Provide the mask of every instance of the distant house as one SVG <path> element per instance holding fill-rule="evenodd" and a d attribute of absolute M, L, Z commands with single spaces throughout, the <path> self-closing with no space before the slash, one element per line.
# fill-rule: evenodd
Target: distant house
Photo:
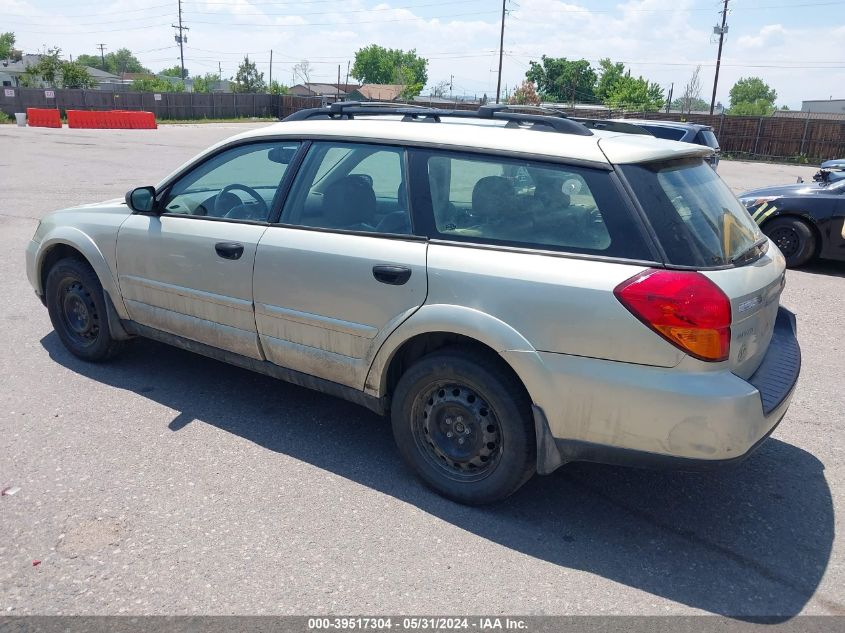
<path fill-rule="evenodd" d="M 399 100 L 402 92 L 405 88 L 405 85 L 393 84 L 364 84 L 349 93 L 347 100 L 354 101 L 372 101 L 389 102 Z"/>
<path fill-rule="evenodd" d="M 11 62 L 3 61 L 0 65 L 0 80 L 4 86 L 20 86 L 22 77 L 30 66 L 38 65 L 43 55 L 33 54 L 25 54 L 19 62 Z M 95 88 L 110 90 L 112 86 L 121 84 L 121 77 L 89 66 L 85 66 L 88 73 L 96 83 Z M 38 80 L 38 87 L 47 87 L 45 82 Z"/>
<path fill-rule="evenodd" d="M 308 97 L 317 97 L 324 98 L 328 100 L 337 99 L 344 100 L 351 91 L 359 88 L 358 84 L 311 83 L 310 83 L 298 84 L 289 89 L 289 95 Z"/>
<path fill-rule="evenodd" d="M 830 99 L 828 100 L 806 100 L 802 101 L 802 112 L 834 114 L 845 114 L 845 99 Z"/>

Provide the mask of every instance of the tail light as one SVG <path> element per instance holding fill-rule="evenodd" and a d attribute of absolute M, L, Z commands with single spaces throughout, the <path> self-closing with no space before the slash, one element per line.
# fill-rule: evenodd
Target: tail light
<path fill-rule="evenodd" d="M 717 285 L 699 272 L 675 271 L 649 269 L 623 282 L 614 289 L 615 296 L 635 317 L 675 346 L 701 360 L 713 362 L 727 360 L 730 352 L 730 336 L 731 308 L 729 299 Z"/>

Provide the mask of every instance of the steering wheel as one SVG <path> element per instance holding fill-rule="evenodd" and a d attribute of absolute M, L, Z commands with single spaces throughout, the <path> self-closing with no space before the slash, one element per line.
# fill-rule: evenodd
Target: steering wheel
<path fill-rule="evenodd" d="M 268 214 L 269 210 L 265 201 L 256 190 L 248 186 L 238 183 L 234 183 L 224 187 L 216 196 L 214 202 L 214 215 L 220 217 L 228 215 L 235 207 L 227 211 L 222 208 L 221 202 L 226 194 L 233 190 L 238 189 L 243 191 L 250 195 L 258 204 L 261 212 L 265 218 Z"/>

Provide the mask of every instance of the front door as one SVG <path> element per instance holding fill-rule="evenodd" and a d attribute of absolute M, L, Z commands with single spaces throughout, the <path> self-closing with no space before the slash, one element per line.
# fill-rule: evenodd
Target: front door
<path fill-rule="evenodd" d="M 258 344 L 253 306 L 252 279 L 257 244 L 268 226 L 267 222 L 289 162 L 298 147 L 297 143 L 279 141 L 244 144 L 223 151 L 201 162 L 169 186 L 159 198 L 159 213 L 133 214 L 120 228 L 117 247 L 117 264 L 121 291 L 130 318 L 137 323 L 257 359 L 263 358 Z"/>
<path fill-rule="evenodd" d="M 262 237 L 257 250 L 254 287 L 257 329 L 268 361 L 355 388 L 362 388 L 371 361 L 384 339 L 425 301 L 427 291 L 426 262 L 427 241 L 413 237 L 405 179 L 405 151 L 400 148 L 376 145 L 321 142 L 312 144 L 284 206 L 280 225 L 271 226 Z"/>

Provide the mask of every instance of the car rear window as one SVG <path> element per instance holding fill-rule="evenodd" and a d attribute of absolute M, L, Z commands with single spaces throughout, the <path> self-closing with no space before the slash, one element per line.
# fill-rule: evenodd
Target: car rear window
<path fill-rule="evenodd" d="M 719 149 L 719 144 L 717 139 L 713 131 L 708 129 L 704 129 L 699 132 L 696 138 L 696 143 L 702 145 L 710 147 L 714 149 Z"/>
<path fill-rule="evenodd" d="M 668 140 L 680 141 L 686 134 L 685 130 L 681 129 L 658 126 L 640 124 L 640 126 L 652 133 L 655 137 Z"/>
<path fill-rule="evenodd" d="M 638 165 L 626 165 L 621 168 L 632 187 L 667 256 L 667 263 L 681 266 L 704 267 L 722 266 L 734 263 L 763 239 L 762 233 L 746 210 L 716 173 L 699 158 Z"/>
<path fill-rule="evenodd" d="M 421 223 L 431 236 L 450 240 L 515 246 L 634 259 L 653 259 L 639 226 L 632 217 L 633 213 L 608 171 L 580 166 L 554 164 L 484 155 L 421 150 L 415 150 L 412 157 L 414 182 L 423 182 L 414 189 L 423 194 L 418 206 L 426 211 Z"/>

